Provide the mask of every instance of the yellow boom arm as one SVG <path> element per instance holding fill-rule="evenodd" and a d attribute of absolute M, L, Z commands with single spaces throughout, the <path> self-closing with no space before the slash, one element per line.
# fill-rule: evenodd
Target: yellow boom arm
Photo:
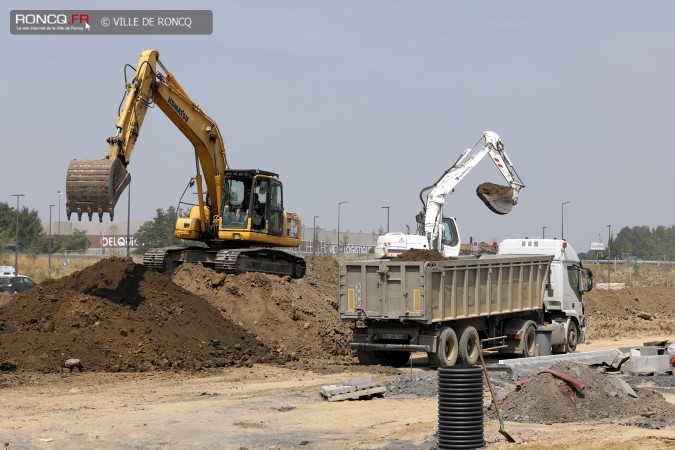
<path fill-rule="evenodd" d="M 122 192 L 130 182 L 130 176 L 126 170 L 148 108 L 155 103 L 194 146 L 196 159 L 196 179 L 199 201 L 200 220 L 204 227 L 208 219 L 204 206 L 208 206 L 211 210 L 221 211 L 223 173 L 228 167 L 223 140 L 216 123 L 193 102 L 171 73 L 161 64 L 158 50 L 147 50 L 141 54 L 134 78 L 127 88 L 126 98 L 116 125 L 118 130 L 116 135 L 108 138 L 108 153 L 105 160 L 75 160 L 70 163 L 67 178 L 67 215 L 76 212 L 80 220 L 82 213 L 88 213 L 90 221 L 93 213 L 98 212 L 100 221 L 106 211 L 113 219 L 114 206 Z M 202 185 L 204 179 L 211 204 L 207 205 Z M 158 65 L 163 72 L 157 70 Z"/>

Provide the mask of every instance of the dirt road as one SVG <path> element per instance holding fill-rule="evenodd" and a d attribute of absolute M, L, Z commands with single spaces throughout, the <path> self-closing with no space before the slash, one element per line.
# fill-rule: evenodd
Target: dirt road
<path fill-rule="evenodd" d="M 375 380 L 386 381 L 407 370 L 337 364 L 327 371 L 323 362 L 318 362 L 319 371 L 313 371 L 310 364 L 290 363 L 285 367 L 273 365 L 220 369 L 198 374 L 158 372 L 138 374 L 82 373 L 5 375 L 2 386 L 3 412 L 0 416 L 0 443 L 7 442 L 10 449 L 35 448 L 102 449 L 175 448 L 224 449 L 375 449 L 431 449 L 436 445 L 437 401 L 435 397 L 412 399 L 379 399 L 330 403 L 320 398 L 319 390 L 322 385 L 339 383 L 351 377 L 371 375 Z M 550 448 L 666 449 L 675 447 L 675 428 L 647 429 L 623 425 L 620 420 L 607 420 L 597 423 L 538 424 L 507 422 L 506 429 L 518 440 L 519 448 L 537 449 Z M 486 421 L 485 439 L 490 449 L 512 448 L 498 432 L 498 421 Z M 580 350 L 593 350 L 607 347 L 609 342 L 598 341 Z M 628 345 L 633 341 L 611 341 L 613 346 Z M 415 365 L 413 373 L 428 371 L 426 367 Z M 663 335 L 644 338 L 659 340 Z"/>

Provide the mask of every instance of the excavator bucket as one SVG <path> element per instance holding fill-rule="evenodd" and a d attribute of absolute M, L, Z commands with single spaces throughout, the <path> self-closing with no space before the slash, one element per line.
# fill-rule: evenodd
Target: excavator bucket
<path fill-rule="evenodd" d="M 510 212 L 514 204 L 513 200 L 514 196 L 514 189 L 508 186 L 499 185 L 487 182 L 480 184 L 476 190 L 478 196 L 490 210 L 497 214 L 504 215 Z"/>
<path fill-rule="evenodd" d="M 82 213 L 86 213 L 91 221 L 94 213 L 98 213 L 99 221 L 102 222 L 104 213 L 109 213 L 112 222 L 114 215 L 114 207 L 125 188 L 129 185 L 131 178 L 123 163 L 118 160 L 102 159 L 104 160 L 72 160 L 68 168 L 66 183 L 66 214 L 69 219 L 72 212 L 76 213 L 79 221 L 82 217 Z"/>

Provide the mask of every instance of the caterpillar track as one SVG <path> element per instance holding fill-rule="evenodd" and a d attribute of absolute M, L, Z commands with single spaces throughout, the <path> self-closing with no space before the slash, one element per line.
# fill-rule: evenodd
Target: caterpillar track
<path fill-rule="evenodd" d="M 304 277 L 306 270 L 306 263 L 302 258 L 280 250 L 265 248 L 226 249 L 211 249 L 199 247 L 169 247 L 152 249 L 144 254 L 143 265 L 152 270 L 170 273 L 180 265 L 186 263 L 200 263 L 217 271 L 223 273 L 240 274 L 248 272 L 258 272 L 291 277 L 297 279 Z"/>

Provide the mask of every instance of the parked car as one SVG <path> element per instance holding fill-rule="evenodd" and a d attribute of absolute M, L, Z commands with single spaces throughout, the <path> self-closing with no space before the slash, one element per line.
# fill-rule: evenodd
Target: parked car
<path fill-rule="evenodd" d="M 36 285 L 36 283 L 28 277 L 19 275 L 21 276 L 0 277 L 0 292 L 7 292 L 13 294 L 26 291 Z"/>

